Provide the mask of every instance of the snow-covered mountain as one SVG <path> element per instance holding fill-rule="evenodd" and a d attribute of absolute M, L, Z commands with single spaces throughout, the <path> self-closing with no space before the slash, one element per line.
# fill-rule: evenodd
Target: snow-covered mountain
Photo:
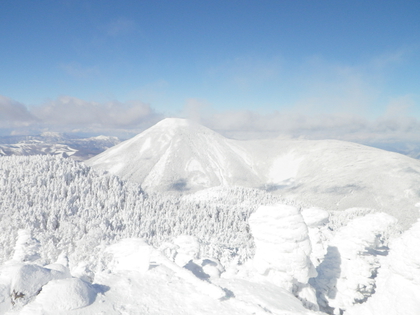
<path fill-rule="evenodd" d="M 109 172 L 127 180 L 140 183 L 145 190 L 193 192 L 201 189 L 218 186 L 240 186 L 264 189 L 316 206 L 331 210 L 342 210 L 354 207 L 370 208 L 386 212 L 398 218 L 403 226 L 407 228 L 418 218 L 418 211 L 415 206 L 420 200 L 420 161 L 398 154 L 353 143 L 331 140 L 288 140 L 282 139 L 243 141 L 228 139 L 205 127 L 187 120 L 174 118 L 164 120 L 133 138 L 111 148 L 86 162 L 96 169 Z"/>
<path fill-rule="evenodd" d="M 86 165 L 92 165 L 95 169 L 105 170 L 120 177 L 134 182 L 141 183 L 144 188 L 154 188 L 161 191 L 173 190 L 178 191 L 195 191 L 200 189 L 223 185 L 254 186 L 261 183 L 257 173 L 250 171 L 252 161 L 248 159 L 247 155 L 236 142 L 225 138 L 208 128 L 184 119 L 165 119 L 132 139 L 126 141 L 87 161 Z"/>
<path fill-rule="evenodd" d="M 119 143 L 119 139 L 115 137 L 101 136 L 86 138 L 78 138 L 76 137 L 54 132 L 45 132 L 38 136 L 9 136 L 0 138 L 0 156 L 9 156 L 14 155 L 18 156 L 41 155 L 59 155 L 65 157 L 70 157 L 76 160 L 85 160 L 90 158 Z"/>

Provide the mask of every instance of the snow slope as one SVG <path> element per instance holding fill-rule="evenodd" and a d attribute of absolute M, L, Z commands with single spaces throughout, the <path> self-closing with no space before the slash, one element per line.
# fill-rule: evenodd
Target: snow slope
<path fill-rule="evenodd" d="M 223 185 L 260 188 L 278 193 L 285 197 L 297 200 L 329 210 L 343 210 L 354 207 L 364 207 L 386 212 L 398 218 L 406 229 L 418 218 L 418 212 L 414 205 L 420 201 L 420 161 L 399 154 L 348 142 L 329 140 L 287 140 L 283 139 L 244 141 L 228 139 L 200 125 L 184 119 L 165 119 L 137 136 L 118 145 L 85 162 L 96 169 L 110 172 L 124 179 L 139 183 L 147 190 L 193 192 L 201 189 Z"/>

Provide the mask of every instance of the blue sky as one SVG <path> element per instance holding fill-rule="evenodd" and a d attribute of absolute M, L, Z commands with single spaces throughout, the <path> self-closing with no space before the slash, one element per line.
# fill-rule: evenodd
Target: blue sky
<path fill-rule="evenodd" d="M 95 125 L 112 128 L 130 128 L 168 116 L 192 117 L 220 129 L 242 129 L 258 116 L 262 126 L 269 117 L 284 115 L 311 122 L 306 128 L 317 124 L 324 126 L 333 120 L 332 126 L 351 125 L 357 117 L 359 123 L 374 124 L 399 117 L 399 124 L 413 123 L 415 128 L 420 128 L 420 1 L 271 1 L 267 0 L 257 1 L 188 1 L 113 1 L 45 0 L 37 1 L 1 0 L 0 5 L 0 94 L 3 100 L 0 110 L 9 121 L 16 119 L 91 127 Z M 84 122 L 78 121 L 77 115 L 86 112 Z M 231 117 L 229 121 L 220 122 L 220 116 Z M 105 119 L 100 111 L 108 111 Z M 276 120 L 273 126 L 284 123 Z M 18 113 L 12 108 L 21 107 Z"/>

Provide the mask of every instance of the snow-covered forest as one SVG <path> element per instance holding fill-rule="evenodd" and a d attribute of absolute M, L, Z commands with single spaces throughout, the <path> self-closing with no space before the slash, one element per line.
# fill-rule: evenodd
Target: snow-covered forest
<path fill-rule="evenodd" d="M 97 172 L 81 163 L 68 159 L 50 156 L 11 157 L 0 158 L 0 207 L 1 225 L 0 312 L 14 314 L 89 314 L 102 312 L 108 314 L 159 314 L 176 299 L 184 298 L 173 311 L 180 314 L 208 313 L 202 308 L 205 304 L 216 313 L 237 314 L 308 314 L 318 312 L 341 314 L 382 314 L 386 306 L 387 314 L 415 314 L 420 307 L 419 258 L 416 248 L 420 238 L 420 222 L 407 231 L 402 231 L 393 216 L 363 208 L 355 208 L 344 211 L 329 212 L 256 189 L 236 187 L 217 187 L 186 195 L 144 192 L 138 184 L 125 182 L 112 175 Z M 132 294 L 139 294 L 138 299 L 117 298 L 122 287 Z M 206 303 L 190 306 L 190 289 Z M 175 284 L 176 294 L 167 295 L 168 281 Z M 159 306 L 142 298 L 142 294 L 158 301 Z M 390 302 L 390 296 L 399 297 Z"/>
<path fill-rule="evenodd" d="M 252 255 L 253 245 L 247 225 L 247 218 L 259 205 L 282 202 L 279 198 L 258 190 L 241 188 L 229 188 L 221 200 L 211 203 L 189 197 L 181 198 L 163 194 L 145 194 L 139 185 L 123 182 L 115 176 L 100 176 L 90 168 L 72 160 L 49 156 L 33 156 L 29 157 L 4 157 L 1 161 L 2 230 L 7 232 L 3 234 L 1 258 L 3 262 L 11 257 L 18 229 L 29 229 L 33 236 L 40 241 L 45 249 L 44 258 L 49 261 L 55 258 L 62 252 L 66 252 L 71 262 L 77 263 L 92 258 L 92 251 L 98 250 L 98 246 L 126 237 L 142 237 L 150 244 L 157 247 L 172 238 L 182 234 L 194 235 L 202 239 L 204 254 L 228 261 L 233 257 L 238 257 L 239 261 L 244 261 Z"/>

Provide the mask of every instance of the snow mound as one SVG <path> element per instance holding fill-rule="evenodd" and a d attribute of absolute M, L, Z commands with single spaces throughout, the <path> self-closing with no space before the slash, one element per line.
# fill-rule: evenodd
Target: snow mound
<path fill-rule="evenodd" d="M 175 238 L 174 242 L 177 247 L 175 259 L 175 263 L 181 267 L 185 266 L 189 261 L 199 258 L 198 257 L 200 249 L 200 245 L 198 240 L 196 237 L 187 235 L 181 235 Z"/>
<path fill-rule="evenodd" d="M 49 281 L 56 279 L 62 279 L 67 277 L 67 274 L 59 271 L 45 268 L 35 264 L 14 262 L 16 261 L 11 261 L 3 265 L 0 271 L 0 288 L 3 288 L 0 293 L 0 310 L 7 310 L 16 305 L 24 305 L 31 301 L 43 288 Z"/>
<path fill-rule="evenodd" d="M 109 266 L 111 270 L 117 271 L 126 270 L 137 271 L 142 273 L 146 272 L 149 268 L 150 262 L 150 249 L 147 243 L 142 239 L 138 238 L 122 239 L 119 242 L 108 247 L 107 252 L 111 253 L 113 257 L 111 262 Z"/>
<path fill-rule="evenodd" d="M 216 285 L 212 284 L 211 282 L 205 281 L 196 276 L 194 273 L 187 269 L 179 266 L 175 263 L 171 261 L 158 250 L 154 250 L 153 253 L 154 260 L 159 264 L 163 265 L 177 274 L 177 276 L 195 286 L 196 290 L 215 299 L 221 299 L 226 297 L 226 292 L 221 288 Z"/>
<path fill-rule="evenodd" d="M 94 302 L 96 295 L 96 291 L 89 284 L 78 278 L 66 278 L 68 279 L 53 280 L 43 287 L 42 290 L 34 302 L 35 305 L 42 305 L 43 310 L 56 312 L 61 311 L 67 311 L 85 307 Z"/>

